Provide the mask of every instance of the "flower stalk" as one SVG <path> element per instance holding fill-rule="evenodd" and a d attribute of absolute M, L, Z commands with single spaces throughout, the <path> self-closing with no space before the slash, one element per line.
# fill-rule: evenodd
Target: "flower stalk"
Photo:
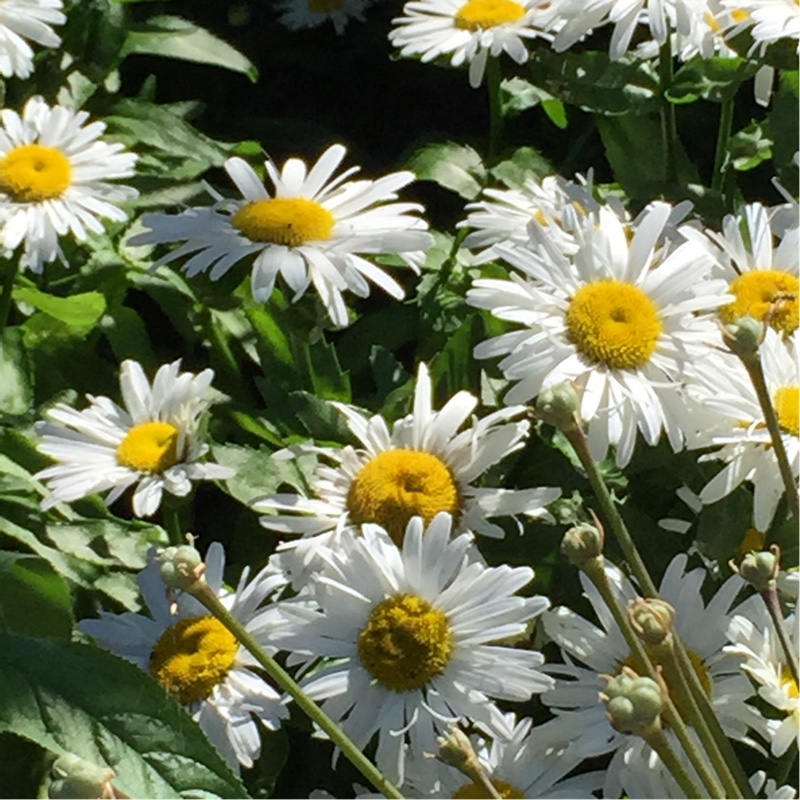
<path fill-rule="evenodd" d="M 659 53 L 659 74 L 661 110 L 662 148 L 664 164 L 665 183 L 671 187 L 678 183 L 677 157 L 677 148 L 678 140 L 675 105 L 668 100 L 667 93 L 673 82 L 673 58 L 671 41 L 668 35 L 666 40 L 661 46 Z"/>
<path fill-rule="evenodd" d="M 5 329 L 7 324 L 11 306 L 13 289 L 18 269 L 18 261 L 7 259 L 1 262 L 3 265 L 3 273 L 2 290 L 0 293 L 0 335 Z"/>
<path fill-rule="evenodd" d="M 489 150 L 489 160 L 494 159 L 502 149 L 503 127 L 502 101 L 501 94 L 501 74 L 499 58 L 491 55 L 487 58 L 486 71 L 486 78 L 489 95 L 490 115 Z"/>

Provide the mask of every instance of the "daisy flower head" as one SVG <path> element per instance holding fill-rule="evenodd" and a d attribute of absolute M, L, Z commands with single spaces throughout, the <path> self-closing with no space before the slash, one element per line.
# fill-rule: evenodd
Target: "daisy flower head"
<path fill-rule="evenodd" d="M 596 699 L 606 684 L 599 674 L 617 675 L 625 665 L 638 668 L 625 639 L 598 591 L 585 576 L 580 575 L 582 586 L 600 624 L 596 625 L 563 606 L 546 612 L 542 619 L 546 634 L 561 647 L 565 664 L 548 664 L 544 670 L 561 678 L 554 689 L 542 694 L 542 701 L 558 715 L 542 727 L 552 739 L 570 743 L 564 759 L 573 765 L 586 758 L 614 752 L 605 777 L 604 797 L 620 797 L 621 770 L 634 759 L 628 754 L 639 740 L 616 731 L 608 720 L 605 707 Z M 675 629 L 685 645 L 709 701 L 727 736 L 747 742 L 747 727 L 760 730 L 764 723 L 757 711 L 745 701 L 754 694 L 750 682 L 723 648 L 727 641 L 725 632 L 732 616 L 731 608 L 744 582 L 737 574 L 729 578 L 706 603 L 701 592 L 706 576 L 705 568 L 686 570 L 687 556 L 681 553 L 670 562 L 661 581 L 659 595 L 675 608 Z M 613 590 L 624 606 L 639 596 L 635 588 L 616 566 L 610 564 L 605 568 Z M 657 654 L 650 653 L 651 659 L 658 663 Z M 646 746 L 647 760 L 651 750 Z"/>
<path fill-rule="evenodd" d="M 481 85 L 488 57 L 497 57 L 504 51 L 518 64 L 526 63 L 530 55 L 524 40 L 539 37 L 550 40 L 548 31 L 554 19 L 551 3 L 540 0 L 412 0 L 403 7 L 404 16 L 394 19 L 395 26 L 389 35 L 391 45 L 400 48 L 400 56 L 420 56 L 421 61 L 426 63 L 443 56 L 449 57 L 451 66 L 459 67 L 468 62 L 470 85 L 475 88 Z"/>
<path fill-rule="evenodd" d="M 342 35 L 350 18 L 364 22 L 363 10 L 371 4 L 371 0 L 280 0 L 276 7 L 280 13 L 279 20 L 284 26 L 293 31 L 318 27 L 328 22 L 332 24 L 337 34 Z"/>
<path fill-rule="evenodd" d="M 398 300 L 406 294 L 395 280 L 365 257 L 389 253 L 398 254 L 417 273 L 424 251 L 434 243 L 426 222 L 414 214 L 424 209 L 414 203 L 398 202 L 396 192 L 415 180 L 412 172 L 396 172 L 375 180 L 347 180 L 359 169 L 355 166 L 333 177 L 347 150 L 340 144 L 329 147 L 309 171 L 302 159 L 289 158 L 280 170 L 269 160 L 264 166 L 274 189 L 270 192 L 253 170 L 242 158 L 228 158 L 224 167 L 241 194 L 241 199 L 227 200 L 217 196 L 218 203 L 209 208 L 191 208 L 178 215 L 160 214 L 145 215 L 141 220 L 148 230 L 128 240 L 134 245 L 182 242 L 181 246 L 159 259 L 154 266 L 191 256 L 181 267 L 190 277 L 209 270 L 211 280 L 217 280 L 242 259 L 253 257 L 251 287 L 254 300 L 265 303 L 272 293 L 277 276 L 281 275 L 297 301 L 313 284 L 333 323 L 343 328 L 350 320 L 341 294 L 347 290 L 362 298 L 370 295 L 370 281 Z"/>
<path fill-rule="evenodd" d="M 0 247 L 11 253 L 24 242 L 21 267 L 40 273 L 44 264 L 63 257 L 58 238 L 69 233 L 79 242 L 85 241 L 90 233 L 100 234 L 104 230 L 100 217 L 119 222 L 127 219 L 127 214 L 116 204 L 137 197 L 137 191 L 129 187 L 109 184 L 108 180 L 133 176 L 136 155 L 122 151 L 124 146 L 98 140 L 106 128 L 104 122 L 87 123 L 88 113 L 81 111 L 76 112 L 59 105 L 51 107 L 39 96 L 33 96 L 25 105 L 21 116 L 7 107 L 0 112 Z"/>
<path fill-rule="evenodd" d="M 342 538 L 342 547 L 328 554 L 325 570 L 315 575 L 297 601 L 286 601 L 279 608 L 287 623 L 277 629 L 275 644 L 292 652 L 294 659 L 336 659 L 303 681 L 304 690 L 324 708 L 361 750 L 377 734 L 376 764 L 392 781 L 403 783 L 406 749 L 415 759 L 437 750 L 436 735 L 451 723 L 467 717 L 494 736 L 511 740 L 514 729 L 492 699 L 523 701 L 553 685 L 552 679 L 538 671 L 544 657 L 538 652 L 494 643 L 526 633 L 528 623 L 549 606 L 546 597 L 517 597 L 516 592 L 530 582 L 534 572 L 528 567 L 488 567 L 467 557 L 472 538 L 467 533 L 451 538 L 451 516 L 441 513 L 423 531 L 423 520 L 416 516 L 409 524 L 400 550 L 379 526 L 365 525 L 360 534 L 349 530 Z"/>
<path fill-rule="evenodd" d="M 0 5 L 0 74 L 4 77 L 16 76 L 22 78 L 28 78 L 34 70 L 33 59 L 34 53 L 27 40 L 53 49 L 61 44 L 61 39 L 50 26 L 63 24 L 67 19 L 62 11 L 62 0 L 4 0 Z"/>
<path fill-rule="evenodd" d="M 477 280 L 466 296 L 469 304 L 490 310 L 495 317 L 526 326 L 479 344 L 474 351 L 477 358 L 505 357 L 499 363 L 507 379 L 518 382 L 505 396 L 505 403 L 525 402 L 545 388 L 569 380 L 582 392 L 580 414 L 587 424 L 590 449 L 595 460 L 604 458 L 610 445 L 615 445 L 617 465 L 626 466 L 632 455 L 638 430 L 652 446 L 665 430 L 674 451 L 681 448 L 684 438 L 679 379 L 686 364 L 705 354 L 717 331 L 710 312 L 727 301 L 724 281 L 706 279 L 713 263 L 707 249 L 695 242 L 664 241 L 670 218 L 676 210 L 664 202 L 655 202 L 630 227 L 611 209 L 601 208 L 596 217 L 586 217 L 575 233 L 580 247 L 573 255 L 566 255 L 551 238 L 547 228 L 533 219 L 530 224 L 531 242 L 527 248 L 497 246 L 497 250 L 516 270 L 509 280 Z"/>
<path fill-rule="evenodd" d="M 487 518 L 520 514 L 532 518 L 553 521 L 545 507 L 560 496 L 560 489 L 550 487 L 513 490 L 474 486 L 482 474 L 506 455 L 523 447 L 531 424 L 522 418 L 523 407 L 500 409 L 464 427 L 479 401 L 469 392 L 459 391 L 439 411 L 433 409 L 433 387 L 427 367 L 420 363 L 411 413 L 394 423 L 391 429 L 381 415 L 367 416 L 352 407 L 335 403 L 361 447 L 320 448 L 314 483 L 315 497 L 287 494 L 269 495 L 253 502 L 255 510 L 268 513 L 259 519 L 264 528 L 305 537 L 279 546 L 295 551 L 286 566 L 295 576 L 306 572 L 317 548 L 334 545 L 343 529 L 368 523 L 378 524 L 400 545 L 411 517 L 420 516 L 428 525 L 440 511 L 451 514 L 456 532 L 469 530 L 495 538 L 504 536 L 503 530 Z"/>
<path fill-rule="evenodd" d="M 234 473 L 229 468 L 199 461 L 209 450 L 202 437 L 204 417 L 213 401 L 211 394 L 212 369 L 207 369 L 198 374 L 180 372 L 180 360 L 159 367 L 151 386 L 138 362 L 127 360 L 121 364 L 120 379 L 123 408 L 106 397 L 88 396 L 89 408 L 79 411 L 60 403 L 48 410 L 46 421 L 37 424 L 37 431 L 43 438 L 37 449 L 59 462 L 37 473 L 36 477 L 46 482 L 50 493 L 42 502 L 42 508 L 47 509 L 60 502 L 70 502 L 94 493 L 107 491 L 106 504 L 112 503 L 129 487 L 135 485 L 132 504 L 135 516 L 144 517 L 153 515 L 160 505 L 164 490 L 179 497 L 189 494 L 192 480 L 229 478 Z"/>
<path fill-rule="evenodd" d="M 722 460 L 726 466 L 700 491 L 700 498 L 704 504 L 714 503 L 729 494 L 746 480 L 753 484 L 754 492 L 754 525 L 760 531 L 768 531 L 784 489 L 777 460 L 755 390 L 746 371 L 737 357 L 727 353 L 715 353 L 704 360 L 702 368 L 692 372 L 687 387 L 690 396 L 701 404 L 703 413 L 698 412 L 698 431 L 689 441 L 689 449 L 713 446 L 719 449 L 700 457 L 701 461 Z M 800 369 L 797 358 L 797 333 L 785 340 L 774 330 L 767 328 L 760 354 L 766 383 L 777 417 L 788 459 L 796 480 L 800 466 L 800 444 L 798 420 L 798 395 L 800 383 Z"/>
<path fill-rule="evenodd" d="M 727 629 L 727 636 L 731 643 L 723 649 L 742 663 L 742 668 L 756 684 L 759 697 L 779 713 L 779 719 L 767 719 L 768 734 L 772 755 L 782 756 L 792 744 L 797 745 L 800 728 L 800 694 L 778 635 L 761 597 L 755 597 L 740 609 L 741 613 L 733 617 Z M 793 612 L 784 621 L 795 653 L 799 642 L 797 615 Z"/>
<path fill-rule="evenodd" d="M 738 33 L 744 28 L 748 27 L 754 43 L 750 51 L 758 49 L 763 57 L 768 46 L 784 39 L 795 40 L 800 48 L 800 7 L 795 0 L 722 0 L 723 5 L 734 15 L 737 25 L 730 35 Z"/>
<path fill-rule="evenodd" d="M 151 557 L 147 566 L 139 575 L 140 591 L 152 616 L 127 612 L 120 614 L 101 612 L 99 619 L 83 619 L 78 629 L 96 640 L 100 646 L 124 658 L 150 674 L 180 703 L 184 705 L 220 752 L 234 768 L 251 766 L 260 753 L 261 742 L 254 716 L 270 730 L 276 730 L 288 713 L 279 693 L 256 672 L 258 664 L 234 636 L 193 597 L 183 592 L 171 603 L 155 557 Z M 261 605 L 285 586 L 285 577 L 267 567 L 248 582 L 249 568 L 244 568 L 235 592 L 223 587 L 225 556 L 222 544 L 212 543 L 207 550 L 205 579 L 227 610 L 249 630 L 265 631 L 267 613 Z"/>

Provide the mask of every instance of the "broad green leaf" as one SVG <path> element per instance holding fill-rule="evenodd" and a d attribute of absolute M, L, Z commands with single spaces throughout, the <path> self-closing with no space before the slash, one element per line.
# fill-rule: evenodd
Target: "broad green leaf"
<path fill-rule="evenodd" d="M 753 77 L 758 69 L 759 63 L 741 58 L 715 57 L 707 59 L 697 56 L 686 63 L 674 75 L 673 81 L 665 96 L 672 102 L 679 104 L 690 103 L 702 98 L 714 102 L 723 102 L 733 98 L 742 82 Z"/>
<path fill-rule="evenodd" d="M 30 411 L 33 404 L 33 371 L 29 356 L 23 344 L 21 330 L 13 328 L 6 328 L 0 337 L 0 414 L 21 415 Z"/>
<path fill-rule="evenodd" d="M 70 593 L 66 583 L 45 560 L 39 557 L 22 553 L 0 551 L 0 629 L 38 636 L 51 636 L 69 639 L 72 631 L 72 618 Z"/>
<path fill-rule="evenodd" d="M 42 292 L 32 287 L 19 287 L 14 290 L 14 300 L 27 303 L 50 317 L 63 323 L 78 336 L 83 336 L 87 334 L 96 326 L 106 309 L 106 301 L 104 295 L 95 291 L 72 295 L 68 297 L 59 297 Z"/>
<path fill-rule="evenodd" d="M 440 144 L 429 144 L 420 149 L 411 157 L 408 166 L 417 175 L 418 179 L 431 181 L 469 200 L 476 198 L 482 189 L 486 179 L 486 171 L 479 154 L 469 146 L 449 142 Z"/>
<path fill-rule="evenodd" d="M 772 158 L 772 142 L 768 122 L 760 122 L 753 120 L 748 126 L 731 137 L 728 146 L 729 154 L 733 168 L 738 171 L 746 171 L 754 168 L 764 161 Z"/>
<path fill-rule="evenodd" d="M 347 442 L 352 439 L 352 435 L 347 427 L 342 414 L 330 403 L 309 392 L 301 391 L 294 391 L 289 394 L 290 408 L 303 425 L 310 436 L 320 441 Z"/>
<path fill-rule="evenodd" d="M 521 188 L 527 180 L 532 178 L 538 181 L 555 171 L 553 164 L 534 148 L 530 147 L 519 147 L 510 157 L 491 168 L 490 172 L 492 176 L 510 188 Z"/>
<path fill-rule="evenodd" d="M 245 788 L 186 712 L 148 675 L 129 663 L 95 647 L 0 633 L 0 731 L 12 733 L 34 742 L 56 754 L 71 753 L 99 765 L 105 765 L 116 771 L 114 786 L 131 797 L 173 798 L 209 795 L 230 798 L 246 797 Z"/>
<path fill-rule="evenodd" d="M 333 344 L 328 342 L 322 337 L 317 341 L 304 347 L 308 369 L 315 394 L 322 399 L 344 402 L 350 402 L 352 398 L 349 374 L 341 368 L 336 349 Z"/>
<path fill-rule="evenodd" d="M 130 30 L 123 49 L 124 54 L 144 54 L 161 56 L 217 66 L 246 75 L 254 83 L 258 78 L 258 71 L 253 63 L 233 47 L 206 30 L 180 17 L 167 15 L 161 15 L 149 18 L 143 30 Z"/>
<path fill-rule="evenodd" d="M 519 77 L 514 77 L 501 82 L 501 96 L 503 115 L 507 117 L 512 117 L 530 108 L 540 105 L 550 120 L 558 127 L 562 129 L 567 128 L 567 119 L 564 105 L 560 100 L 541 88 Z"/>

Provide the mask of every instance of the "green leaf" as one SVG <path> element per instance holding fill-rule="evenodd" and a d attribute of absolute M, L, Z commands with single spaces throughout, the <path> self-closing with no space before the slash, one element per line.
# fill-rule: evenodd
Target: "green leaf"
<path fill-rule="evenodd" d="M 96 326 L 106 309 L 106 301 L 104 295 L 95 291 L 77 294 L 62 298 L 42 292 L 32 287 L 17 287 L 13 294 L 15 300 L 27 303 L 50 317 L 63 323 L 78 336 L 85 336 Z"/>
<path fill-rule="evenodd" d="M 550 120 L 558 127 L 562 129 L 567 128 L 567 121 L 565 109 L 563 103 L 548 92 L 517 76 L 503 81 L 501 85 L 501 97 L 503 116 L 512 117 L 530 108 L 540 105 Z"/>
<path fill-rule="evenodd" d="M 786 189 L 793 194 L 797 194 L 798 180 L 798 166 L 794 159 L 798 149 L 798 139 L 800 135 L 800 120 L 798 120 L 798 104 L 800 100 L 798 86 L 798 70 L 780 72 L 779 87 L 772 100 L 772 107 L 768 117 L 771 131 L 774 142 L 773 151 L 775 166 L 779 178 Z"/>
<path fill-rule="evenodd" d="M 704 99 L 719 103 L 732 99 L 742 82 L 753 77 L 759 68 L 758 62 L 748 61 L 742 58 L 714 57 L 706 59 L 698 55 L 682 66 L 676 73 L 666 95 L 670 102 L 678 104 L 690 103 L 700 99 Z"/>
<path fill-rule="evenodd" d="M 160 15 L 148 19 L 145 29 L 130 31 L 123 47 L 123 54 L 143 54 L 161 56 L 216 66 L 244 74 L 254 83 L 258 78 L 258 71 L 253 63 L 233 47 L 206 30 L 180 17 L 168 15 Z"/>
<path fill-rule="evenodd" d="M 746 171 L 754 168 L 764 161 L 772 158 L 772 142 L 768 122 L 760 122 L 753 120 L 748 126 L 731 137 L 728 146 L 732 167 L 738 171 Z"/>
<path fill-rule="evenodd" d="M 486 170 L 478 153 L 469 146 L 449 142 L 438 144 L 429 144 L 419 150 L 411 157 L 408 166 L 417 175 L 418 179 L 431 181 L 467 199 L 474 199 L 481 191 L 486 179 Z"/>
<path fill-rule="evenodd" d="M 50 636 L 69 639 L 72 631 L 72 618 L 70 593 L 66 583 L 45 560 L 33 555 L 0 551 L 0 629 L 39 636 Z"/>
<path fill-rule="evenodd" d="M 305 352 L 308 369 L 315 394 L 322 399 L 339 401 L 349 403 L 352 398 L 349 374 L 341 368 L 335 346 L 331 343 L 327 342 L 324 336 L 314 343 L 305 345 Z"/>
<path fill-rule="evenodd" d="M 30 411 L 33 404 L 33 372 L 29 357 L 22 341 L 22 331 L 14 328 L 6 328 L 0 337 L 0 414 L 21 415 Z"/>
<path fill-rule="evenodd" d="M 551 162 L 535 149 L 531 147 L 520 147 L 507 159 L 494 166 L 490 171 L 492 176 L 510 188 L 515 189 L 521 188 L 528 179 L 532 178 L 538 181 L 555 171 Z"/>
<path fill-rule="evenodd" d="M 246 797 L 245 789 L 190 716 L 148 675 L 129 663 L 95 647 L 0 633 L 0 731 L 14 733 L 58 754 L 71 752 L 95 764 L 108 766 L 117 773 L 113 785 L 130 797 L 174 798 L 209 794 L 227 798 Z"/>
<path fill-rule="evenodd" d="M 312 438 L 319 440 L 338 442 L 345 442 L 351 440 L 352 435 L 346 425 L 343 415 L 330 403 L 309 392 L 301 391 L 294 391 L 289 394 L 290 409 L 301 422 Z"/>

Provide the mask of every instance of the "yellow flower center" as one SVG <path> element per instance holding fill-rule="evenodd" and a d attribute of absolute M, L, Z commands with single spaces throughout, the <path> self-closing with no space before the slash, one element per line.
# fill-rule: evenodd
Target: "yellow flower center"
<path fill-rule="evenodd" d="M 15 147 L 0 161 L 0 191 L 10 196 L 13 201 L 19 203 L 40 202 L 61 196 L 71 183 L 72 168 L 69 159 L 58 149 L 37 144 L 28 144 Z"/>
<path fill-rule="evenodd" d="M 800 434 L 800 427 L 798 419 L 800 410 L 800 387 L 796 386 L 785 386 L 777 389 L 773 399 L 773 403 L 780 427 L 796 437 Z"/>
<path fill-rule="evenodd" d="M 343 10 L 344 4 L 344 0 L 308 0 L 308 7 L 310 11 L 315 13 L 330 14 L 334 12 Z"/>
<path fill-rule="evenodd" d="M 163 632 L 154 647 L 150 658 L 149 673 L 182 704 L 198 701 L 210 696 L 215 686 L 223 682 L 234 664 L 238 646 L 237 640 L 217 619 L 209 615 L 183 619 Z"/>
<path fill-rule="evenodd" d="M 760 321 L 767 321 L 778 332 L 789 335 L 797 329 L 799 324 L 798 303 L 798 295 L 799 287 L 798 278 L 788 273 L 777 270 L 753 270 L 742 275 L 731 282 L 730 291 L 737 299 L 720 310 L 720 319 L 727 324 L 734 323 L 742 317 L 748 315 Z"/>
<path fill-rule="evenodd" d="M 657 306 L 642 290 L 631 284 L 614 280 L 603 280 L 580 287 L 572 299 L 566 314 L 567 334 L 579 353 L 590 363 L 601 363 L 613 369 L 631 370 L 644 366 L 657 348 L 658 339 L 663 329 Z"/>
<path fill-rule="evenodd" d="M 152 473 L 161 473 L 178 462 L 177 449 L 179 434 L 177 427 L 165 422 L 153 421 L 139 424 L 131 428 L 126 436 L 118 446 L 116 453 L 118 462 L 122 465 L 134 470 Z"/>
<path fill-rule="evenodd" d="M 761 551 L 764 547 L 765 538 L 765 533 L 760 532 L 754 527 L 750 527 L 745 534 L 737 549 L 739 555 L 743 556 L 753 552 Z"/>
<path fill-rule="evenodd" d="M 699 679 L 706 696 L 710 698 L 712 685 L 710 675 L 703 659 L 696 652 L 686 649 L 689 659 Z M 678 695 L 670 686 L 665 673 L 661 675 L 664 679 L 671 699 L 681 717 L 687 720 L 687 710 L 681 702 Z M 622 666 L 629 666 L 640 674 L 644 674 L 644 668 L 633 655 L 629 655 L 620 665 L 619 673 Z M 655 667 L 663 664 L 650 648 L 646 648 L 651 661 Z"/>
<path fill-rule="evenodd" d="M 382 685 L 391 691 L 404 692 L 423 688 L 445 669 L 452 653 L 452 636 L 446 615 L 422 598 L 414 595 L 402 594 L 383 601 L 374 608 L 364 629 L 360 632 L 358 642 L 358 657 L 365 669 Z"/>
<path fill-rule="evenodd" d="M 256 200 L 245 205 L 232 217 L 231 223 L 253 242 L 266 242 L 294 247 L 299 246 L 309 241 L 322 241 L 330 239 L 335 223 L 335 216 L 320 204 L 302 197 L 276 198 Z"/>
<path fill-rule="evenodd" d="M 454 19 L 456 28 L 474 31 L 495 27 L 502 24 L 517 21 L 525 15 L 526 11 L 524 6 L 513 0 L 468 0 L 456 13 Z"/>
<path fill-rule="evenodd" d="M 481 800 L 489 795 L 485 788 L 476 782 L 472 782 L 461 787 L 452 796 L 453 800 Z M 491 782 L 500 797 L 506 800 L 517 800 L 525 797 L 525 794 L 511 783 L 498 779 L 491 779 Z"/>
<path fill-rule="evenodd" d="M 461 500 L 459 489 L 449 468 L 434 454 L 415 450 L 397 449 L 382 452 L 373 458 L 358 472 L 349 489 L 347 505 L 351 521 L 356 524 L 377 523 L 387 531 L 399 547 L 402 543 L 407 524 L 413 516 L 421 516 L 427 526 L 436 514 L 445 511 L 457 518 L 460 510 Z"/>
<path fill-rule="evenodd" d="M 800 695 L 797 684 L 788 665 L 784 665 L 781 669 L 781 686 L 786 692 L 790 699 L 797 699 Z"/>

